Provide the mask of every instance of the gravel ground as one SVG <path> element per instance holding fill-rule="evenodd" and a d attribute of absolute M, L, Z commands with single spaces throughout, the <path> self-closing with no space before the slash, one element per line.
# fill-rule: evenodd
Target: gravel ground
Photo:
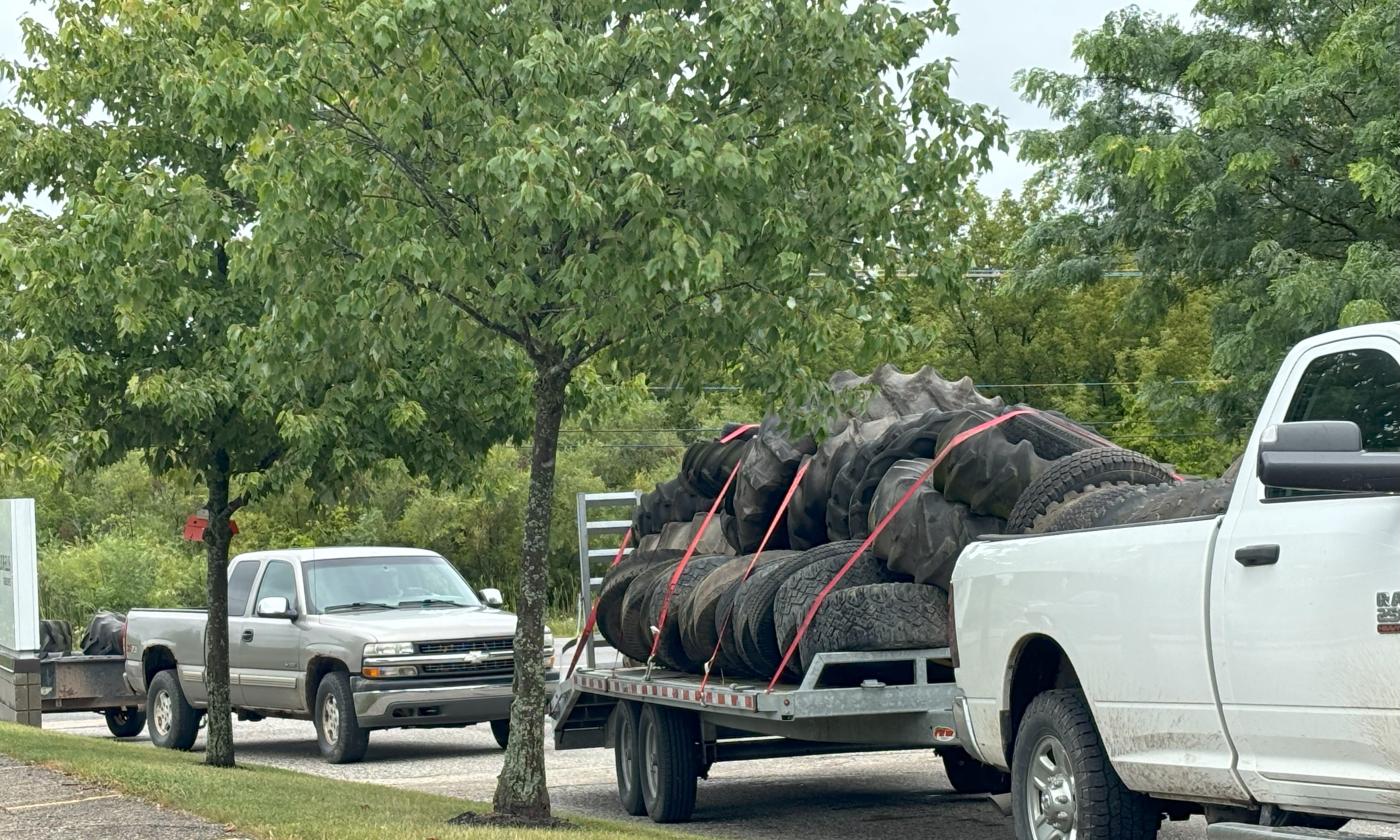
<path fill-rule="evenodd" d="M 23 764 L 0 755 L 0 837 L 25 838 L 29 840 L 161 840 L 200 840 L 231 837 L 223 827 L 198 818 L 83 783 L 56 772 Z"/>

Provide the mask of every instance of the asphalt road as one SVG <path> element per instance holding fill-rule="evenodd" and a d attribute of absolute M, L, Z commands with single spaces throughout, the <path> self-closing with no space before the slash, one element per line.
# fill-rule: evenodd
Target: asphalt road
<path fill-rule="evenodd" d="M 932 752 L 901 752 L 763 760 L 715 765 L 708 780 L 701 781 L 695 818 L 684 830 L 722 837 L 797 838 L 804 840 L 905 840 L 912 836 L 958 840 L 1012 840 L 1009 824 L 984 798 L 954 794 Z M 503 755 L 485 726 L 440 730 L 395 730 L 374 732 L 366 760 L 361 764 L 334 766 L 322 762 L 315 747 L 313 726 L 309 722 L 270 720 L 234 725 L 239 761 L 272 765 L 325 776 L 403 787 L 478 800 L 490 800 Z M 546 761 L 553 806 L 563 814 L 585 814 L 629 821 L 617 805 L 611 752 L 602 749 L 556 752 L 546 743 Z M 45 728 L 98 737 L 110 737 L 101 717 L 91 713 L 46 716 Z M 1198 820 L 1165 825 L 1160 836 L 1169 840 L 1202 840 L 1205 825 Z M 1373 833 L 1400 838 L 1394 827 L 1364 826 Z M 135 741 L 149 745 L 144 735 Z"/>

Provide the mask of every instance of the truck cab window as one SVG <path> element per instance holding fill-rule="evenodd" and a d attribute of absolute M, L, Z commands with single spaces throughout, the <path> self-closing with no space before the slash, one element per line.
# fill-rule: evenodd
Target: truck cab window
<path fill-rule="evenodd" d="M 271 561 L 267 565 L 254 602 L 255 604 L 268 597 L 284 597 L 294 609 L 297 605 L 295 574 L 290 563 L 279 561 Z"/>
<path fill-rule="evenodd" d="M 227 609 L 229 617 L 240 617 L 245 614 L 252 585 L 258 570 L 258 561 L 252 560 L 239 562 L 234 568 L 229 578 L 227 594 Z"/>
<path fill-rule="evenodd" d="M 1357 349 L 1326 355 L 1311 362 L 1301 378 L 1285 418 L 1285 422 L 1325 420 L 1342 420 L 1354 422 L 1361 430 L 1363 448 L 1369 451 L 1400 451 L 1400 364 L 1387 352 L 1376 349 Z M 1268 488 L 1268 498 L 1327 495 L 1313 491 L 1302 491 Z"/>

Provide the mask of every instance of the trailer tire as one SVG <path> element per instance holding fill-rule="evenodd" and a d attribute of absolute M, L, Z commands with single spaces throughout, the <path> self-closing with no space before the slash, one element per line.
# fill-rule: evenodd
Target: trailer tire
<path fill-rule="evenodd" d="M 817 559 L 791 573 L 778 587 L 773 600 L 773 624 L 779 659 L 790 645 L 817 594 L 830 583 L 841 568 L 862 545 L 858 540 L 828 544 L 810 551 Z M 853 587 L 910 579 L 889 571 L 868 548 L 851 566 L 847 572 L 833 587 L 832 593 Z M 790 662 L 790 673 L 797 677 L 800 671 L 799 662 Z"/>
<path fill-rule="evenodd" d="M 640 778 L 644 805 L 652 820 L 658 823 L 688 822 L 694 810 L 699 769 L 699 744 L 697 720 L 692 713 L 647 703 L 641 713 L 639 722 Z"/>
<path fill-rule="evenodd" d="M 609 726 L 614 752 L 616 780 L 620 802 L 625 812 L 632 816 L 646 816 L 647 808 L 641 789 L 641 751 L 638 735 L 640 711 L 637 703 L 623 700 L 615 705 L 609 720 Z"/>
<path fill-rule="evenodd" d="M 1033 527 L 1036 519 L 1046 513 L 1052 504 L 1062 501 L 1071 494 L 1091 486 L 1120 483 L 1143 485 L 1158 484 L 1175 480 L 1172 473 L 1150 457 L 1134 451 L 1110 447 L 1100 447 L 1080 451 L 1053 462 L 1021 493 L 1007 519 L 1007 533 L 1026 533 Z"/>
<path fill-rule="evenodd" d="M 984 764 L 974 759 L 964 748 L 954 747 L 939 751 L 945 774 L 956 792 L 963 794 L 1002 794 L 1010 791 L 1011 783 L 1009 774 L 989 765 Z"/>
<path fill-rule="evenodd" d="M 1069 837 L 1072 829 L 1079 840 L 1152 840 L 1157 836 L 1162 814 L 1149 797 L 1132 792 L 1124 785 L 1108 759 L 1085 698 L 1078 690 L 1051 690 L 1033 698 L 1015 735 L 1012 763 L 1012 797 L 1013 823 L 1017 837 L 1034 837 L 1037 818 L 1043 816 Z"/>
<path fill-rule="evenodd" d="M 156 674 L 148 688 L 147 704 L 148 728 L 151 741 L 155 746 L 174 750 L 187 751 L 193 746 L 197 736 L 200 714 L 190 705 L 180 684 L 175 669 L 167 669 Z"/>
<path fill-rule="evenodd" d="M 939 587 L 923 584 L 897 582 L 864 585 L 833 592 L 821 605 L 799 646 L 804 672 L 817 653 L 839 651 L 885 651 L 943 647 L 947 645 L 948 625 L 947 594 Z"/>
<path fill-rule="evenodd" d="M 146 726 L 147 721 L 144 711 L 134 708 L 111 708 L 102 710 L 108 729 L 115 738 L 130 738 L 138 736 Z"/>

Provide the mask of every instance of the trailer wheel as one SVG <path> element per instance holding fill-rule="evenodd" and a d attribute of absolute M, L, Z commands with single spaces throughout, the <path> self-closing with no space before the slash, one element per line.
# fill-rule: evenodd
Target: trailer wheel
<path fill-rule="evenodd" d="M 1152 840 L 1157 836 L 1162 814 L 1149 798 L 1127 789 L 1109 762 L 1085 698 L 1076 690 L 1052 690 L 1041 694 L 1031 702 L 1016 733 L 1012 764 L 1012 800 L 1013 822 L 1018 840 Z"/>
<path fill-rule="evenodd" d="M 977 761 L 962 748 L 956 747 L 939 751 L 944 770 L 955 791 L 962 794 L 1001 794 L 1006 793 L 1012 788 L 1009 774 Z"/>
<path fill-rule="evenodd" d="M 103 710 L 107 726 L 112 735 L 118 738 L 128 738 L 138 736 L 146 725 L 146 716 L 144 712 L 135 708 L 112 708 Z"/>
<path fill-rule="evenodd" d="M 183 751 L 188 751 L 196 741 L 201 715 L 188 703 L 175 670 L 168 669 L 160 672 L 153 678 L 148 689 L 147 708 L 150 738 L 155 746 Z"/>
<path fill-rule="evenodd" d="M 643 801 L 647 812 L 656 823 L 688 822 L 694 809 L 698 776 L 698 736 L 695 717 L 688 713 L 651 704 L 644 706 L 639 719 L 640 777 Z"/>
<path fill-rule="evenodd" d="M 646 816 L 647 807 L 643 794 L 640 779 L 642 771 L 639 738 L 639 719 L 640 711 L 636 703 L 629 701 L 619 701 L 614 708 L 610 722 L 613 734 L 615 766 L 619 798 L 625 813 L 634 816 Z"/>
<path fill-rule="evenodd" d="M 489 724 L 493 737 L 501 749 L 506 749 L 508 745 L 510 733 L 510 719 L 491 720 Z"/>

